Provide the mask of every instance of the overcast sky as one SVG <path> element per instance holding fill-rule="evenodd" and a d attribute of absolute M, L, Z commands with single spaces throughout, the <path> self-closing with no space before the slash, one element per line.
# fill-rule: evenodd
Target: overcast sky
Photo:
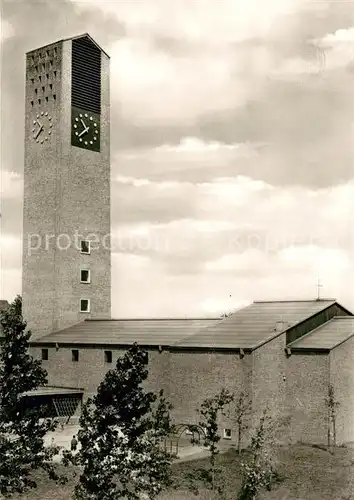
<path fill-rule="evenodd" d="M 1 99 L 1 182 L 2 206 L 1 250 L 2 254 L 0 298 L 12 299 L 21 289 L 21 251 L 24 121 L 24 52 L 60 39 L 87 32 L 111 55 L 111 116 L 112 238 L 116 243 L 112 256 L 112 316 L 194 316 L 215 315 L 253 301 L 265 299 L 316 298 L 316 277 L 321 276 L 323 296 L 334 297 L 354 311 L 353 219 L 354 212 L 354 3 L 345 1 L 253 0 L 218 0 L 26 1 L 2 2 L 1 23 L 2 48 Z"/>

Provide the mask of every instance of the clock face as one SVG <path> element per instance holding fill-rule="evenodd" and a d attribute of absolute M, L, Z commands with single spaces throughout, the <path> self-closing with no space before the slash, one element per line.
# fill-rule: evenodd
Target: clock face
<path fill-rule="evenodd" d="M 72 130 L 71 134 L 72 140 L 72 145 L 98 152 L 100 151 L 100 123 L 99 116 L 95 113 L 87 112 L 80 110 L 72 109 Z"/>
<path fill-rule="evenodd" d="M 33 139 L 38 143 L 44 144 L 46 142 L 50 139 L 52 133 L 53 121 L 51 116 L 45 111 L 36 114 L 36 119 L 33 120 L 32 135 Z"/>

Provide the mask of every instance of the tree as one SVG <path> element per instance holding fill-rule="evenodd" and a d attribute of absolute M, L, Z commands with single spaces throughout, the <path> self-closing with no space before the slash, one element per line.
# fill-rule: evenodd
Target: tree
<path fill-rule="evenodd" d="M 148 375 L 148 354 L 135 344 L 117 361 L 115 369 L 108 371 L 98 388 L 96 395 L 85 403 L 79 423 L 81 428 L 78 433 L 79 452 L 74 456 L 68 452 L 65 455 L 65 464 L 72 462 L 83 467 L 79 482 L 75 489 L 76 499 L 109 500 L 124 498 L 128 500 L 139 499 L 142 493 L 147 494 L 149 498 L 155 498 L 164 486 L 170 485 L 170 468 L 173 456 L 163 449 L 163 441 L 171 431 L 170 414 L 171 405 L 164 399 L 162 390 L 157 394 L 145 390 L 142 386 Z"/>
<path fill-rule="evenodd" d="M 55 429 L 56 425 L 53 421 L 43 418 L 44 412 L 42 408 L 25 409 L 24 393 L 31 391 L 47 383 L 47 372 L 41 367 L 41 363 L 28 354 L 29 340 L 31 335 L 30 331 L 25 331 L 26 325 L 22 317 L 22 302 L 21 297 L 17 296 L 13 303 L 5 310 L 0 313 L 0 321 L 3 329 L 0 350 L 0 493 L 4 496 L 10 496 L 15 493 L 22 493 L 31 488 L 36 488 L 36 483 L 29 473 L 36 469 L 44 469 L 48 474 L 50 478 L 63 482 L 64 478 L 56 475 L 51 458 L 58 452 L 58 448 L 44 446 L 44 437 L 47 432 Z"/>
<path fill-rule="evenodd" d="M 274 458 L 271 451 L 274 447 L 274 433 L 277 427 L 272 421 L 268 414 L 267 409 L 263 413 L 251 439 L 249 459 L 241 464 L 243 475 L 241 487 L 237 499 L 240 500 L 255 500 L 261 491 L 265 489 L 270 491 L 274 483 L 278 481 L 279 477 L 274 466 Z"/>
<path fill-rule="evenodd" d="M 248 428 L 247 418 L 250 413 L 252 404 L 247 395 L 247 394 L 241 391 L 237 398 L 235 402 L 235 417 L 237 428 L 237 433 L 238 439 L 237 444 L 238 454 L 242 453 L 241 452 L 241 446 L 243 434 Z"/>
<path fill-rule="evenodd" d="M 329 424 L 328 441 L 328 446 L 330 446 L 330 435 L 332 431 L 333 438 L 333 451 L 336 446 L 336 428 L 337 412 L 340 404 L 335 398 L 335 393 L 334 388 L 331 383 L 328 388 L 328 395 L 325 399 L 325 403 L 327 408 Z"/>
<path fill-rule="evenodd" d="M 209 489 L 217 492 L 219 498 L 224 492 L 224 482 L 222 478 L 222 469 L 217 466 L 217 457 L 219 453 L 219 448 L 218 444 L 221 439 L 219 429 L 218 422 L 220 415 L 224 415 L 225 406 L 229 405 L 233 401 L 234 397 L 227 389 L 223 389 L 213 397 L 205 399 L 197 411 L 200 416 L 199 426 L 204 429 L 204 445 L 209 449 L 209 458 L 210 466 L 207 468 L 200 468 L 195 470 L 187 475 L 190 488 L 196 495 L 198 492 L 197 482 L 201 482 Z"/>

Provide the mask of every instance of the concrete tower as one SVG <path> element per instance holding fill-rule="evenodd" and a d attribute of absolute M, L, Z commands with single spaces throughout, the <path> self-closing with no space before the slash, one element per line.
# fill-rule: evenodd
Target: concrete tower
<path fill-rule="evenodd" d="M 110 211 L 110 127 L 109 104 L 109 58 L 88 34 L 60 41 L 26 53 L 25 153 L 24 174 L 23 244 L 23 313 L 34 338 L 63 328 L 87 318 L 109 318 L 111 313 Z"/>

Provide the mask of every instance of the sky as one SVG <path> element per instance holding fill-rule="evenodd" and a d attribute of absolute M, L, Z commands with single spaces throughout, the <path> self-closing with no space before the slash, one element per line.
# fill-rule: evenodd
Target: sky
<path fill-rule="evenodd" d="M 334 298 L 354 311 L 353 221 L 354 217 L 354 3 L 346 1 L 254 0 L 134 0 L 125 1 L 3 0 L 1 10 L 1 264 L 0 298 L 10 300 L 21 291 L 21 246 L 23 186 L 24 106 L 24 53 L 60 39 L 88 32 L 111 57 L 111 164 L 112 186 L 112 316 L 117 317 L 166 317 L 215 316 L 258 300 L 316 299 L 318 277 L 322 281 L 321 296 Z"/>

